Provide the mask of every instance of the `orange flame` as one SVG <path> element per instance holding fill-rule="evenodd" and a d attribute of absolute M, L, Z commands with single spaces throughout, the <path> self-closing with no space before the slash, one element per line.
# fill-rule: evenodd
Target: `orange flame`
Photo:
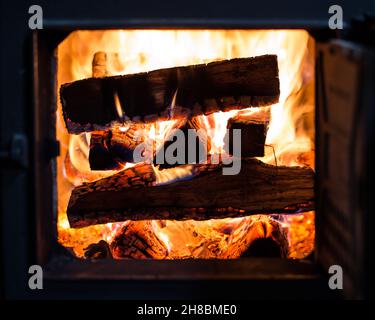
<path fill-rule="evenodd" d="M 69 35 L 58 47 L 58 85 L 92 76 L 92 59 L 95 53 L 101 51 L 107 52 L 107 75 L 115 75 L 137 73 L 162 68 L 210 62 L 216 60 L 255 56 L 266 54 L 276 54 L 278 58 L 281 94 L 279 103 L 267 108 L 251 108 L 239 111 L 221 112 L 198 117 L 201 125 L 208 130 L 211 138 L 211 154 L 223 153 L 223 140 L 228 119 L 234 116 L 247 117 L 255 117 L 270 111 L 270 121 L 266 142 L 268 146 L 265 155 L 261 160 L 273 164 L 276 160 L 279 165 L 305 165 L 314 166 L 314 79 L 313 42 L 306 31 L 299 30 L 109 30 L 102 31 L 76 31 Z M 57 118 L 57 137 L 61 144 L 61 155 L 58 159 L 58 230 L 59 240 L 65 247 L 71 247 L 77 256 L 83 256 L 83 247 L 103 239 L 109 241 L 121 223 L 94 226 L 81 229 L 70 229 L 66 216 L 66 208 L 72 188 L 86 181 L 93 181 L 113 174 L 113 171 L 91 171 L 88 162 L 89 142 L 90 134 L 69 135 L 66 130 L 61 112 L 61 105 L 58 105 Z M 225 233 L 214 230 L 236 229 L 240 234 L 245 229 L 239 227 L 261 219 L 268 222 L 269 216 L 257 217 L 203 221 L 186 221 L 182 222 L 168 221 L 162 229 L 158 223 L 153 223 L 154 231 L 164 243 L 173 257 L 215 257 L 209 250 L 209 243 L 215 239 L 222 241 L 228 238 Z M 175 119 L 150 125 L 145 133 L 159 148 L 176 124 Z M 155 168 L 158 185 L 190 174 L 191 167 L 186 166 L 177 169 L 160 171 Z M 310 249 L 301 254 L 295 253 L 291 257 L 303 257 L 312 250 L 312 241 L 310 235 L 302 246 Z M 299 227 L 304 216 L 300 214 L 298 219 L 290 218 L 284 226 L 293 231 L 293 223 L 298 220 Z M 313 227 L 310 215 L 305 222 L 310 231 Z M 196 250 L 206 243 L 205 254 Z M 225 256 L 225 245 L 216 257 Z M 121 105 L 117 105 L 119 117 L 123 116 Z M 304 242 L 299 232 L 300 244 Z M 289 237 L 293 237 L 294 232 L 289 232 Z M 126 123 L 122 129 L 126 131 Z M 127 163 L 125 167 L 133 166 Z"/>

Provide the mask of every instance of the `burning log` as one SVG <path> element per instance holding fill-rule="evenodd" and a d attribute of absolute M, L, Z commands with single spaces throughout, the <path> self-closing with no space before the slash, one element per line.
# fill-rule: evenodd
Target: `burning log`
<path fill-rule="evenodd" d="M 119 169 L 123 165 L 128 162 L 132 163 L 135 162 L 134 157 L 134 151 L 137 146 L 145 141 L 145 135 L 143 133 L 145 129 L 145 125 L 141 123 L 133 123 L 124 131 L 122 131 L 117 127 L 112 128 L 112 130 L 100 131 L 93 132 L 91 135 L 90 144 L 89 161 L 91 170 L 106 170 Z"/>
<path fill-rule="evenodd" d="M 289 245 L 287 233 L 282 227 L 281 223 L 271 219 L 270 217 L 259 216 L 241 221 L 241 224 L 233 234 L 231 234 L 227 241 L 228 243 L 228 251 L 221 257 L 227 259 L 229 258 L 244 257 L 263 257 L 268 256 L 281 257 L 285 258 L 288 257 L 289 249 Z"/>
<path fill-rule="evenodd" d="M 145 124 L 131 122 L 133 123 L 128 123 L 126 127 L 113 126 L 110 130 L 100 131 L 96 131 L 91 134 L 90 143 L 89 163 L 91 170 L 107 170 L 120 169 L 122 165 L 128 162 L 133 162 L 133 158 L 134 150 L 138 144 L 144 142 L 145 136 L 142 134 L 145 128 Z M 107 54 L 104 52 L 98 52 L 94 54 L 92 65 L 92 74 L 94 78 L 103 77 L 108 75 L 107 66 Z"/>
<path fill-rule="evenodd" d="M 227 127 L 228 131 L 227 133 L 229 136 L 226 140 L 229 145 L 226 145 L 230 154 L 233 155 L 233 147 L 234 135 L 233 133 L 235 129 L 240 130 L 241 138 L 241 157 L 260 157 L 264 156 L 264 147 L 266 138 L 267 128 L 267 123 L 258 120 L 254 120 L 243 118 L 237 117 L 239 118 L 231 118 L 228 122 Z"/>
<path fill-rule="evenodd" d="M 312 210 L 314 198 L 314 172 L 308 167 L 278 167 L 266 164 L 254 159 L 241 160 L 241 173 L 236 175 L 223 175 L 220 169 L 224 166 L 220 164 L 207 164 L 195 165 L 193 175 L 190 180 L 186 179 L 165 185 L 155 186 L 155 176 L 152 166 L 145 164 L 141 164 L 106 178 L 90 183 L 85 183 L 73 190 L 68 206 L 67 213 L 71 228 L 78 228 L 96 224 L 127 220 L 165 219 L 182 220 L 192 219 L 199 220 L 245 216 L 255 214 L 284 213 L 292 213 Z"/>
<path fill-rule="evenodd" d="M 147 125 L 140 123 L 131 123 L 126 131 L 122 131 L 115 127 L 110 130 L 93 132 L 91 135 L 90 146 L 89 161 L 91 170 L 109 170 L 118 169 L 127 162 L 132 163 L 137 162 L 134 158 L 134 152 L 136 147 L 145 142 L 146 137 L 144 133 Z M 194 163 L 199 163 L 206 159 L 211 146 L 210 138 L 206 135 L 199 133 L 196 138 L 196 146 Z M 201 129 L 198 121 L 194 117 L 188 120 L 176 123 L 172 132 L 176 129 L 180 129 L 184 135 L 185 139 L 185 156 L 184 163 L 188 163 L 189 158 L 188 137 L 188 130 L 193 129 L 197 130 Z M 155 142 L 150 156 L 154 158 L 154 164 L 157 164 L 157 159 L 165 159 L 165 151 L 173 142 L 170 136 L 156 155 L 156 146 Z M 161 169 L 173 167 L 175 164 L 164 163 L 160 165 Z M 145 148 L 141 152 L 145 152 Z"/>
<path fill-rule="evenodd" d="M 268 217 L 263 216 L 259 216 L 241 221 L 241 225 L 237 227 L 236 232 L 234 232 L 227 237 L 222 238 L 214 237 L 205 248 L 198 247 L 192 251 L 190 257 L 199 258 L 203 258 L 216 257 L 220 259 L 231 259 L 254 256 L 263 257 L 288 257 L 289 246 L 287 234 L 280 223 Z M 179 255 L 175 248 L 170 251 L 162 240 L 158 235 L 160 220 L 155 221 L 145 220 L 140 221 L 129 221 L 122 227 L 117 232 L 114 238 L 110 244 L 111 252 L 110 256 L 119 259 L 127 258 L 134 259 L 182 259 L 188 257 L 185 255 Z M 90 246 L 91 257 L 85 254 L 85 258 L 109 258 L 106 253 L 108 244 L 98 246 L 105 241 L 101 241 L 97 244 Z M 162 228 L 166 227 L 165 221 Z"/>
<path fill-rule="evenodd" d="M 103 240 L 101 240 L 97 243 L 91 244 L 86 248 L 84 250 L 84 254 L 85 258 L 90 259 L 111 259 L 113 258 L 110 247 L 109 246 L 107 242 Z"/>
<path fill-rule="evenodd" d="M 121 164 L 115 160 L 114 155 L 110 152 L 108 147 L 111 135 L 111 131 L 100 131 L 91 133 L 90 144 L 89 158 L 90 170 L 113 170 L 121 168 Z"/>
<path fill-rule="evenodd" d="M 259 57 L 235 59 L 205 64 L 156 70 L 147 73 L 99 78 L 91 78 L 68 83 L 61 86 L 60 94 L 65 122 L 69 133 L 99 130 L 110 126 L 113 121 L 123 121 L 126 117 L 136 121 L 152 122 L 156 120 L 161 120 L 213 113 L 211 112 L 271 105 L 278 102 L 280 92 L 279 87 L 277 55 L 264 55 Z"/>
<path fill-rule="evenodd" d="M 183 164 L 195 164 L 200 163 L 207 160 L 208 154 L 211 148 L 211 140 L 207 133 L 203 129 L 198 121 L 197 117 L 193 117 L 185 122 L 182 126 L 178 128 L 184 136 L 185 146 L 183 156 L 184 154 Z M 170 136 L 155 156 L 154 159 L 154 164 L 159 166 L 160 169 L 170 168 L 179 165 L 176 163 L 168 163 L 165 154 L 166 150 L 175 142 L 173 138 L 177 138 Z M 196 133 L 194 137 L 195 141 L 195 151 L 189 149 L 193 147 L 189 145 L 189 130 L 194 129 Z M 196 154 L 191 154 L 191 151 L 192 151 Z"/>
<path fill-rule="evenodd" d="M 162 241 L 161 242 L 155 233 L 152 225 L 152 221 L 132 221 L 125 225 L 116 235 L 111 244 L 112 253 L 115 258 L 119 259 L 123 258 L 142 259 L 164 259 L 168 254 L 168 250 Z"/>

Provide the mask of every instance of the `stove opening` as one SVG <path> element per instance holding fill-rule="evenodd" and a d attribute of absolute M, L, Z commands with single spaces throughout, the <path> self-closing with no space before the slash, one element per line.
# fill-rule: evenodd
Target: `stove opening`
<path fill-rule="evenodd" d="M 75 31 L 59 44 L 57 55 L 57 82 L 59 94 L 56 121 L 56 133 L 61 149 L 57 162 L 58 241 L 80 258 L 187 259 L 231 259 L 243 257 L 280 257 L 294 259 L 306 258 L 313 252 L 315 235 L 314 206 L 315 105 L 314 60 L 314 39 L 305 30 L 101 30 L 97 31 Z M 240 171 L 234 175 L 223 175 L 229 161 L 240 162 Z M 240 155 L 236 152 L 236 132 L 241 134 Z M 191 136 L 196 145 L 192 150 L 186 143 Z"/>

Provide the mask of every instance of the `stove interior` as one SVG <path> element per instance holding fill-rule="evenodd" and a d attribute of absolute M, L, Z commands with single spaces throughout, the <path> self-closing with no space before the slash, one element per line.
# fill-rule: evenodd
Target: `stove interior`
<path fill-rule="evenodd" d="M 304 30 L 102 30 L 94 31 L 80 30 L 72 33 L 59 44 L 57 52 L 57 83 L 59 95 L 56 114 L 56 137 L 60 144 L 60 155 L 57 159 L 57 226 L 59 243 L 72 252 L 76 257 L 90 259 L 106 258 L 123 259 L 233 259 L 243 257 L 279 257 L 291 259 L 304 259 L 314 251 L 315 227 L 315 215 L 312 196 L 315 154 L 315 73 L 315 56 L 314 39 Z M 132 91 L 129 95 L 143 99 L 152 88 L 141 86 L 131 77 L 140 74 L 144 77 L 158 74 L 160 70 L 180 67 L 176 72 L 183 77 L 191 71 L 183 67 L 190 66 L 205 73 L 219 65 L 239 83 L 244 76 L 237 71 L 238 63 L 253 64 L 272 56 L 277 63 L 279 87 L 278 100 L 266 102 L 252 98 L 250 104 L 243 96 L 232 99 L 211 89 L 205 82 L 191 84 L 186 79 L 173 88 L 167 99 L 167 115 L 129 116 L 130 111 L 136 115 L 138 106 L 145 103 L 121 96 L 121 81 L 129 81 Z M 86 109 L 79 127 L 67 117 L 63 106 L 69 93 L 77 101 L 92 101 L 93 106 L 99 101 L 97 97 L 80 94 L 79 88 L 88 78 L 93 85 L 105 83 L 105 97 L 110 96 L 116 121 L 106 121 L 104 115 Z M 192 163 L 159 164 L 155 160 L 158 154 L 179 158 L 173 150 L 173 137 L 178 132 L 186 136 L 187 129 L 199 129 L 202 134 L 197 136 L 198 145 L 206 151 L 206 162 Z M 234 151 L 227 147 L 229 130 L 236 127 L 242 128 L 242 142 L 241 171 L 230 179 L 221 177 L 222 164 Z M 206 95 L 203 110 L 187 116 L 181 109 L 184 93 L 190 91 L 197 95 Z M 249 191 L 241 183 L 252 179 L 258 181 L 250 193 L 258 195 L 252 206 L 238 205 Z M 72 83 L 77 89 L 74 93 L 59 90 L 63 86 Z M 106 126 L 85 122 L 86 118 L 104 120 Z M 129 154 L 141 144 L 138 161 Z M 269 84 L 266 73 L 260 72 L 263 87 Z M 221 104 L 214 101 L 213 93 L 220 97 Z M 278 179 L 283 180 L 282 190 L 278 190 Z M 174 200 L 186 190 L 188 196 Z M 291 200 L 285 205 L 283 196 Z"/>

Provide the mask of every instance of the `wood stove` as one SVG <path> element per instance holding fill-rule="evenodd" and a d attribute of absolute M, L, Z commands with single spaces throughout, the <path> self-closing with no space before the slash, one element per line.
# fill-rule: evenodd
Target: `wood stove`
<path fill-rule="evenodd" d="M 372 141 L 374 64 L 373 46 L 364 35 L 371 32 L 371 18 L 349 21 L 342 32 L 329 30 L 326 17 L 295 19 L 298 14 L 286 15 L 276 23 L 270 17 L 220 20 L 177 18 L 173 21 L 132 19 L 117 21 L 109 9 L 107 18 L 94 19 L 98 13 L 93 7 L 89 19 L 68 21 L 61 16 L 45 21 L 45 29 L 29 33 L 29 46 L 25 53 L 29 85 L 17 107 L 29 103 L 27 130 L 8 130 L 2 143 L 10 148 L 4 153 L 5 171 L 2 183 L 13 182 L 2 192 L 5 287 L 8 297 L 55 298 L 152 298 L 255 297 L 341 297 L 360 298 L 369 296 L 371 284 L 371 227 L 374 223 L 369 213 L 372 171 L 370 166 Z M 209 163 L 162 167 L 153 163 L 167 137 L 174 129 L 198 128 L 213 131 L 203 143 L 209 155 Z M 244 145 L 239 176 L 221 175 L 222 164 L 211 162 L 219 153 L 227 127 L 230 143 L 234 128 L 241 128 Z M 141 129 L 141 143 L 150 138 L 155 148 L 148 164 L 129 159 L 128 128 Z M 33 264 L 42 265 L 44 272 L 44 290 L 34 291 L 27 288 L 28 267 Z M 327 284 L 328 270 L 331 265 L 340 265 L 344 272 L 344 293 L 330 290 Z M 166 88 L 161 95 L 152 93 L 159 87 Z M 227 72 L 233 79 L 226 87 Z M 241 68 L 252 71 L 241 74 Z"/>

